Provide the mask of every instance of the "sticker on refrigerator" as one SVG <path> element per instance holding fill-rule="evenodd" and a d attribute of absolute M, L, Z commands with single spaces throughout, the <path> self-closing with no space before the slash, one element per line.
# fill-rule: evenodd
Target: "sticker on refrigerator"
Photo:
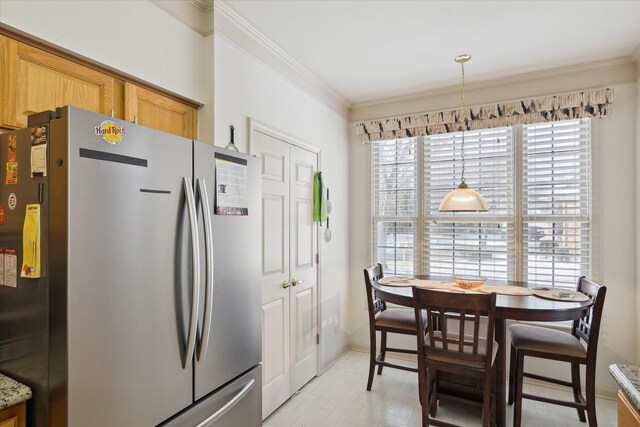
<path fill-rule="evenodd" d="M 119 126 L 111 120 L 105 120 L 100 125 L 95 127 L 95 135 L 101 136 L 103 140 L 109 144 L 114 145 L 118 145 L 121 141 L 126 132 L 124 126 Z"/>
<path fill-rule="evenodd" d="M 6 163 L 6 184 L 9 185 L 13 185 L 18 183 L 18 162 L 16 161 L 10 161 Z"/>
<path fill-rule="evenodd" d="M 31 172 L 31 177 L 43 177 L 47 175 L 47 133 L 48 129 L 46 125 L 39 126 L 31 127 L 31 156 L 30 160 Z"/>
<path fill-rule="evenodd" d="M 14 210 L 17 205 L 17 198 L 15 194 L 16 193 L 11 193 L 8 198 L 8 206 L 10 210 Z"/>
<path fill-rule="evenodd" d="M 4 204 L 0 204 L 0 225 L 4 225 L 6 222 L 6 209 Z"/>
<path fill-rule="evenodd" d="M 13 134 L 8 136 L 8 156 L 7 160 L 11 162 L 15 162 L 17 158 L 16 153 L 17 143 L 16 136 L 17 135 Z"/>
<path fill-rule="evenodd" d="M 39 126 L 31 127 L 30 132 L 31 130 L 31 146 L 37 145 L 46 144 L 47 140 L 47 125 L 41 125 Z"/>
<path fill-rule="evenodd" d="M 23 230 L 23 261 L 21 269 L 21 277 L 26 278 L 40 278 L 40 204 L 30 204 L 26 206 L 26 211 Z"/>
<path fill-rule="evenodd" d="M 215 214 L 222 215 L 231 215 L 248 216 L 247 188 L 247 160 L 219 153 L 215 153 L 216 179 L 215 208 Z"/>
<path fill-rule="evenodd" d="M 4 249 L 4 260 L 3 264 L 4 276 L 4 286 L 13 287 L 17 287 L 17 249 Z"/>
<path fill-rule="evenodd" d="M 0 248 L 0 286 L 4 286 L 4 256 L 5 250 L 4 248 Z"/>

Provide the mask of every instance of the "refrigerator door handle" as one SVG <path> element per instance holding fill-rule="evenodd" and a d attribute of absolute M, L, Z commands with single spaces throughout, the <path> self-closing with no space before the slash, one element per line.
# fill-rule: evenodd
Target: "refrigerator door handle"
<path fill-rule="evenodd" d="M 196 179 L 196 191 L 198 192 L 204 218 L 204 229 L 205 243 L 206 265 L 205 290 L 205 304 L 202 336 L 197 355 L 197 360 L 204 360 L 206 356 L 211 329 L 213 302 L 214 270 L 213 242 L 212 235 L 212 226 L 211 213 L 209 209 L 209 202 L 206 181 L 203 179 Z"/>
<path fill-rule="evenodd" d="M 251 379 L 234 397 L 221 408 L 209 417 L 196 426 L 199 427 L 203 427 L 210 426 L 214 423 L 237 404 L 241 400 L 246 396 L 253 387 L 255 383 L 255 379 Z"/>
<path fill-rule="evenodd" d="M 183 364 L 184 369 L 189 368 L 192 361 L 195 350 L 197 323 L 197 315 L 199 304 L 200 270 L 200 260 L 197 223 L 195 200 L 191 179 L 187 177 L 183 177 L 183 184 L 187 202 L 191 234 L 192 252 L 192 303 L 187 341 L 186 355 Z"/>

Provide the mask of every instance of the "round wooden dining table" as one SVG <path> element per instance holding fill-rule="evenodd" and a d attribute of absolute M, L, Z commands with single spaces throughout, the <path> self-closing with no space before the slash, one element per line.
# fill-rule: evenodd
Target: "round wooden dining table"
<path fill-rule="evenodd" d="M 535 295 L 519 296 L 498 294 L 496 300 L 495 340 L 499 345 L 496 357 L 496 423 L 498 427 L 504 427 L 506 423 L 506 361 L 507 357 L 506 340 L 506 320 L 548 322 L 574 320 L 580 318 L 586 309 L 591 305 L 592 301 L 579 302 L 561 301 L 543 298 Z M 388 286 L 372 283 L 376 295 L 382 300 L 402 306 L 413 307 L 412 290 L 411 286 Z M 526 287 L 534 287 L 525 282 L 509 281 L 488 281 L 487 285 L 493 284 Z M 415 279 L 450 281 L 450 278 L 419 275 Z M 461 298 L 465 295 L 461 293 Z"/>

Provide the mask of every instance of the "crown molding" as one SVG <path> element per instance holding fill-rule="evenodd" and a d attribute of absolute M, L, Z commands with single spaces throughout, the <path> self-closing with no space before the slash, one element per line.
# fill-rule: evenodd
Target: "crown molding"
<path fill-rule="evenodd" d="M 531 97 L 546 96 L 550 94 L 564 93 L 616 84 L 637 82 L 637 66 L 631 56 L 617 58 L 536 71 L 465 84 L 465 97 L 469 106 L 479 105 Z M 393 97 L 375 101 L 351 104 L 349 121 L 374 120 L 409 114 L 416 114 L 455 108 L 459 107 L 459 85 L 453 85 L 406 96 Z"/>
<path fill-rule="evenodd" d="M 215 0 L 213 4 L 215 34 L 225 38 L 285 78 L 295 86 L 335 111 L 341 116 L 347 118 L 350 105 L 348 101 L 327 84 L 289 55 L 239 15 L 223 0 Z"/>
<path fill-rule="evenodd" d="M 190 0 L 186 1 L 180 0 L 148 0 L 152 3 L 199 34 L 206 37 L 214 33 L 213 0 Z"/>

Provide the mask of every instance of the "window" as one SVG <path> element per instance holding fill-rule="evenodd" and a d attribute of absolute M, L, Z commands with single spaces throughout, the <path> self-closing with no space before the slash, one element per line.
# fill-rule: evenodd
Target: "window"
<path fill-rule="evenodd" d="M 439 213 L 438 208 L 443 196 L 459 184 L 462 173 L 461 149 L 462 133 L 456 133 L 376 142 L 372 144 L 372 199 L 374 260 L 381 263 L 388 274 L 398 275 L 429 274 L 435 275 L 470 274 L 496 279 L 524 280 L 538 285 L 575 287 L 579 275 L 590 275 L 591 239 L 591 131 L 589 119 L 581 119 L 465 132 L 465 181 L 485 198 L 491 209 L 485 213 Z"/>

